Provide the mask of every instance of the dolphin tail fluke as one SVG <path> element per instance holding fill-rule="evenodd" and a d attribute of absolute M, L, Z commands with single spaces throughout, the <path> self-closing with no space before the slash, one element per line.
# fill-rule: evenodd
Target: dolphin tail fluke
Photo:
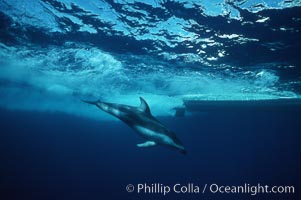
<path fill-rule="evenodd" d="M 184 154 L 185 156 L 187 153 L 187 151 L 183 149 L 179 151 L 181 152 L 180 153 Z"/>

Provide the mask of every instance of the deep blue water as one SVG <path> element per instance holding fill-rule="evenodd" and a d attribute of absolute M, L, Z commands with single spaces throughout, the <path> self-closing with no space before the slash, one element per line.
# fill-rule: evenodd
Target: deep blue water
<path fill-rule="evenodd" d="M 5 199 L 114 199 L 118 198 L 127 199 L 192 199 L 196 198 L 217 199 L 298 199 L 300 187 L 300 168 L 301 164 L 300 155 L 300 113 L 271 112 L 273 113 L 257 112 L 208 113 L 202 115 L 185 118 L 161 118 L 162 122 L 177 132 L 187 148 L 188 154 L 184 155 L 159 147 L 144 149 L 136 148 L 135 144 L 142 140 L 134 132 L 125 125 L 119 122 L 105 122 L 66 115 L 58 113 L 45 114 L 32 112 L 5 111 L 1 110 L 1 195 Z M 245 195 L 188 194 L 182 195 L 169 194 L 163 198 L 162 194 L 155 195 L 127 193 L 124 187 L 130 183 L 135 184 L 144 183 L 160 183 L 170 185 L 177 183 L 187 184 L 191 182 L 198 185 L 214 183 L 228 185 L 254 184 L 258 183 L 272 185 L 295 185 L 296 194 L 259 195 L 255 196 Z"/>
<path fill-rule="evenodd" d="M 29 1 L 11 0 L 0 0 L 0 199 L 199 199 L 300 199 L 300 138 L 301 60 L 299 55 L 301 51 L 301 5 L 299 0 L 243 0 L 233 1 L 215 0 L 144 0 L 33 0 Z M 96 108 L 83 103 L 80 99 L 104 101 L 138 106 L 140 96 L 146 99 L 154 116 L 176 133 L 188 151 L 186 156 L 162 147 L 137 148 L 135 144 L 145 142 L 134 131 L 121 122 Z M 201 188 L 206 184 L 232 185 L 259 184 L 273 186 L 295 186 L 295 194 L 262 194 L 258 195 L 212 194 L 208 191 L 204 194 L 147 194 L 127 193 L 126 186 L 132 183 L 135 187 L 140 183 L 172 185 L 193 183 Z M 187 101 L 201 101 L 225 102 L 236 100 L 242 106 L 225 109 L 219 105 L 208 111 L 188 109 L 185 116 L 175 118 L 175 109 L 184 109 Z M 295 101 L 300 103 L 281 109 L 274 105 L 272 109 L 256 109 L 244 108 L 244 103 L 262 100 L 287 103 Z"/>

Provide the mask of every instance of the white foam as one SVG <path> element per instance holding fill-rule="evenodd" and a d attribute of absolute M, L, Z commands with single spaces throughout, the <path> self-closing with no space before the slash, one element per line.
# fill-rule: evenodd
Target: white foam
<path fill-rule="evenodd" d="M 93 106 L 83 103 L 80 99 L 91 100 L 101 99 L 108 102 L 140 106 L 139 96 L 143 97 L 148 103 L 154 116 L 173 116 L 175 112 L 174 108 L 182 106 L 184 98 L 190 95 L 208 97 L 216 99 L 243 99 L 250 95 L 255 99 L 265 96 L 274 97 L 291 97 L 296 95 L 292 92 L 279 90 L 277 86 L 279 79 L 275 72 L 267 70 L 249 71 L 241 74 L 228 72 L 230 76 L 211 72 L 206 70 L 198 71 L 181 68 L 171 68 L 157 63 L 153 63 L 149 59 L 147 64 L 143 64 L 146 59 L 138 55 L 136 59 L 142 63 L 134 66 L 124 66 L 119 58 L 126 62 L 129 55 L 121 56 L 114 56 L 95 48 L 85 45 L 66 44 L 62 46 L 53 46 L 48 48 L 15 46 L 11 47 L 1 44 L 0 59 L 1 66 L 0 71 L 0 106 L 11 109 L 30 110 L 53 112 L 62 112 L 99 119 L 115 119 Z"/>

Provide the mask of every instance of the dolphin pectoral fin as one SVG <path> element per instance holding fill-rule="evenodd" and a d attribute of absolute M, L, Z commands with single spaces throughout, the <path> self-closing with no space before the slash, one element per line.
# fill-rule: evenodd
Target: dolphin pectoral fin
<path fill-rule="evenodd" d="M 139 144 L 136 145 L 139 147 L 151 147 L 156 145 L 156 143 L 152 141 L 146 141 L 146 142 Z"/>

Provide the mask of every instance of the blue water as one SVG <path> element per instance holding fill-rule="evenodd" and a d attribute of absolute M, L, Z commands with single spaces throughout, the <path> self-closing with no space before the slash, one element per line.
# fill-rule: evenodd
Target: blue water
<path fill-rule="evenodd" d="M 238 185 L 246 183 L 255 184 L 259 183 L 273 185 L 295 185 L 297 192 L 300 187 L 300 133 L 301 129 L 299 123 L 300 113 L 261 113 L 241 113 L 237 111 L 233 113 L 219 113 L 183 118 L 160 118 L 165 124 L 175 130 L 187 148 L 188 154 L 182 155 L 161 147 L 145 149 L 138 149 L 135 144 L 142 141 L 131 129 L 118 122 L 101 122 L 57 113 L 47 114 L 28 112 L 16 112 L 1 111 L 1 129 L 5 131 L 1 135 L 1 166 L 2 178 L 1 195 L 7 195 L 7 199 L 114 199 L 118 198 L 127 199 L 189 199 L 198 198 L 221 199 L 248 199 L 252 198 L 265 199 L 298 199 L 296 194 L 279 194 L 271 196 L 264 194 L 256 196 L 244 195 L 189 194 L 181 195 L 170 194 L 164 197 L 159 194 L 155 195 L 127 193 L 124 187 L 130 183 L 134 184 L 143 183 L 160 183 L 170 185 L 177 183 L 185 184 L 191 182 L 197 184 L 214 183 L 228 185 Z"/>
<path fill-rule="evenodd" d="M 301 1 L 288 0 L 210 1 L 189 0 L 108 1 L 96 0 L 34 0 L 30 1 L 10 0 L 0 0 L 0 192 L 0 199 L 198 199 L 298 199 L 300 191 L 300 106 L 293 106 L 287 111 L 280 109 L 268 110 L 229 110 L 187 113 L 182 117 L 175 117 L 175 108 L 183 107 L 184 100 L 209 101 L 237 101 L 301 99 L 301 61 L 299 56 L 301 49 Z M 137 148 L 136 144 L 144 141 L 135 132 L 118 120 L 94 107 L 81 103 L 81 99 L 100 100 L 131 105 L 139 105 L 139 95 L 146 99 L 154 115 L 180 138 L 188 152 L 186 156 L 162 147 Z M 185 184 L 192 183 L 201 186 L 205 184 L 236 185 L 250 184 L 291 185 L 295 186 L 295 194 L 262 194 L 258 196 L 230 194 L 167 194 L 140 194 L 126 192 L 126 184 L 159 183 L 171 186 L 177 183 Z"/>

